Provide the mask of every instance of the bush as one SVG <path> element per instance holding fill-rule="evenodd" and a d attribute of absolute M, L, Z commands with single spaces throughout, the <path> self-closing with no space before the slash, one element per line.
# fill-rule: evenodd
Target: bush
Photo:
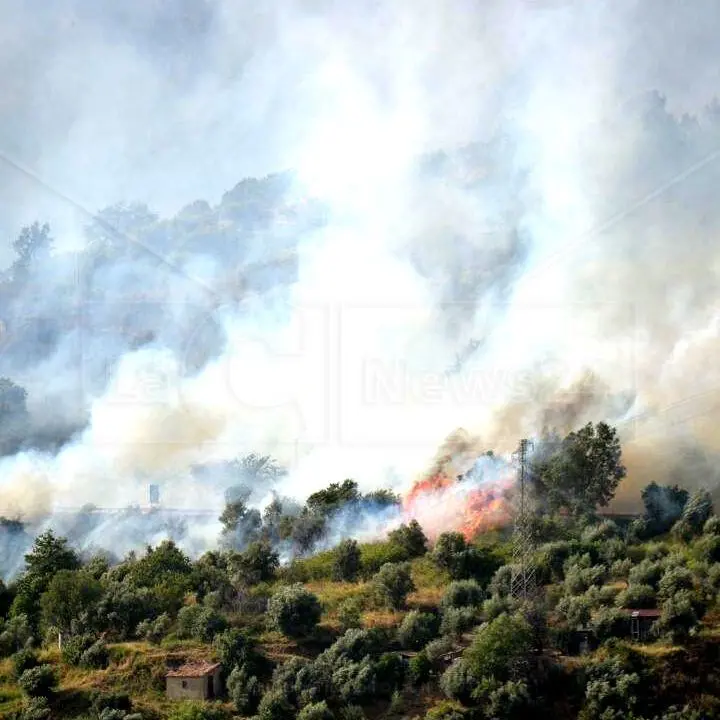
<path fill-rule="evenodd" d="M 621 608 L 633 609 L 647 609 L 656 607 L 656 594 L 653 588 L 648 585 L 629 585 L 625 590 L 619 593 L 616 599 L 616 605 Z"/>
<path fill-rule="evenodd" d="M 51 665 L 39 665 L 35 667 L 24 671 L 20 677 L 18 683 L 24 692 L 31 697 L 48 697 L 51 693 L 56 684 L 56 675 Z"/>
<path fill-rule="evenodd" d="M 262 695 L 262 691 L 257 677 L 249 673 L 247 668 L 244 665 L 240 667 L 235 667 L 229 676 L 226 683 L 227 687 L 228 695 L 241 715 L 252 715 L 258 707 Z"/>
<path fill-rule="evenodd" d="M 92 709 L 95 714 L 99 714 L 108 709 L 121 711 L 125 713 L 129 713 L 131 709 L 131 702 L 128 693 L 99 693 L 93 698 L 92 705 Z"/>
<path fill-rule="evenodd" d="M 270 691 L 264 695 L 259 705 L 257 716 L 259 720 L 286 720 L 293 717 L 294 713 L 292 706 L 287 701 L 283 695 L 274 691 Z"/>
<path fill-rule="evenodd" d="M 694 543 L 695 554 L 702 560 L 709 563 L 713 563 L 720 562 L 720 536 L 707 534 Z"/>
<path fill-rule="evenodd" d="M 564 620 L 569 628 L 578 628 L 587 626 L 591 616 L 592 605 L 586 595 L 580 596 L 564 596 L 557 605 L 557 611 Z"/>
<path fill-rule="evenodd" d="M 474 577 L 486 582 L 498 568 L 499 562 L 488 552 L 468 544 L 463 535 L 457 532 L 449 532 L 440 535 L 432 551 L 432 558 L 435 563 L 450 574 L 451 578 L 456 580 Z"/>
<path fill-rule="evenodd" d="M 703 527 L 703 533 L 707 535 L 720 535 L 720 517 L 712 516 L 705 523 Z"/>
<path fill-rule="evenodd" d="M 321 617 L 322 611 L 318 598 L 300 584 L 280 588 L 270 599 L 267 613 L 270 624 L 288 637 L 297 637 L 310 634 L 315 628 Z"/>
<path fill-rule="evenodd" d="M 427 539 L 419 523 L 413 519 L 409 524 L 403 525 L 389 533 L 388 539 L 392 543 L 400 547 L 403 551 L 406 558 L 409 559 L 425 555 L 427 551 Z"/>
<path fill-rule="evenodd" d="M 335 548 L 335 557 L 333 565 L 333 579 L 337 581 L 348 581 L 352 582 L 356 580 L 360 569 L 360 552 L 357 541 L 350 539 L 345 539 Z"/>
<path fill-rule="evenodd" d="M 488 589 L 492 596 L 496 598 L 503 598 L 508 597 L 510 593 L 513 570 L 512 566 L 508 565 L 504 565 L 495 572 L 489 585 Z"/>
<path fill-rule="evenodd" d="M 452 581 L 448 586 L 441 601 L 442 608 L 478 607 L 484 600 L 485 594 L 480 585 L 474 580 Z"/>
<path fill-rule="evenodd" d="M 334 715 L 329 709 L 326 702 L 322 701 L 323 702 L 310 704 L 303 708 L 297 716 L 297 720 L 334 720 Z"/>
<path fill-rule="evenodd" d="M 235 627 L 217 635 L 213 643 L 213 648 L 226 676 L 236 667 L 244 667 L 252 674 L 256 674 L 261 671 L 262 660 L 256 652 L 253 641 L 242 631 Z"/>
<path fill-rule="evenodd" d="M 227 720 L 227 715 L 224 710 L 206 703 L 199 702 L 185 701 L 176 705 L 168 716 L 168 720 Z"/>
<path fill-rule="evenodd" d="M 362 626 L 361 607 L 361 603 L 355 598 L 349 598 L 341 603 L 338 609 L 338 620 L 342 628 L 345 630 L 352 628 L 357 628 Z"/>
<path fill-rule="evenodd" d="M 686 567 L 673 567 L 665 572 L 659 583 L 658 597 L 663 601 L 667 600 L 682 590 L 693 590 L 693 573 Z"/>
<path fill-rule="evenodd" d="M 80 665 L 83 653 L 92 646 L 96 638 L 91 635 L 75 635 L 63 640 L 61 656 L 64 662 L 70 665 L 76 666 Z"/>
<path fill-rule="evenodd" d="M 613 562 L 610 568 L 610 577 L 614 579 L 626 579 L 628 576 L 633 566 L 632 561 L 628 558 L 627 558 Z"/>
<path fill-rule="evenodd" d="M 390 541 L 386 542 L 371 543 L 360 545 L 362 576 L 366 578 L 370 578 L 379 571 L 381 567 L 387 563 L 399 563 L 407 560 L 408 556 L 403 548 L 396 544 Z"/>
<path fill-rule="evenodd" d="M 104 640 L 99 639 L 87 648 L 81 655 L 79 661 L 80 667 L 89 668 L 101 669 L 107 667 L 109 660 L 109 654 L 107 646 Z"/>
<path fill-rule="evenodd" d="M 404 682 L 407 670 L 407 663 L 403 657 L 397 653 L 384 653 L 378 660 L 374 668 L 377 692 L 381 696 L 386 697 L 390 697 L 396 689 L 401 688 Z"/>
<path fill-rule="evenodd" d="M 28 649 L 26 650 L 21 650 L 11 656 L 11 660 L 13 676 L 16 680 L 27 670 L 38 666 L 39 662 L 37 655 L 33 650 Z"/>
<path fill-rule="evenodd" d="M 420 649 L 437 636 L 439 623 L 438 619 L 435 615 L 414 610 L 407 614 L 400 625 L 398 632 L 398 638 L 402 647 L 412 650 Z"/>
<path fill-rule="evenodd" d="M 486 621 L 492 620 L 504 613 L 508 613 L 511 611 L 512 603 L 511 599 L 508 597 L 502 597 L 494 596 L 484 602 L 482 606 L 482 614 Z"/>
<path fill-rule="evenodd" d="M 48 704 L 47 698 L 43 697 L 31 697 L 26 700 L 23 706 L 22 712 L 20 713 L 19 720 L 50 720 L 51 716 L 51 710 Z"/>
<path fill-rule="evenodd" d="M 424 652 L 434 667 L 438 666 L 444 656 L 445 656 L 453 650 L 455 646 L 452 638 L 448 636 L 444 636 L 429 643 L 424 650 Z"/>
<path fill-rule="evenodd" d="M 423 685 L 430 679 L 433 669 L 433 665 L 424 650 L 409 660 L 408 673 L 409 679 L 411 684 L 416 687 Z"/>
<path fill-rule="evenodd" d="M 461 704 L 451 701 L 442 701 L 430 709 L 425 716 L 425 720 L 464 720 L 468 717 L 467 712 Z"/>
<path fill-rule="evenodd" d="M 416 588 L 411 577 L 409 564 L 405 563 L 394 564 L 385 563 L 373 579 L 373 587 L 378 596 L 392 608 L 397 609 L 404 607 L 407 595 Z"/>
<path fill-rule="evenodd" d="M 0 654 L 7 655 L 17 652 L 30 646 L 33 641 L 32 629 L 27 614 L 17 614 L 10 618 L 2 628 L 0 635 Z"/>
<path fill-rule="evenodd" d="M 137 636 L 142 638 L 154 644 L 159 644 L 168 633 L 172 624 L 168 613 L 164 613 L 154 620 L 144 620 L 138 626 L 136 632 Z"/>
<path fill-rule="evenodd" d="M 621 638 L 627 636 L 629 628 L 629 618 L 617 608 L 601 608 L 590 621 L 590 625 L 599 641 L 603 641 L 612 638 Z"/>
<path fill-rule="evenodd" d="M 444 635 L 458 636 L 469 630 L 477 624 L 476 611 L 470 607 L 450 607 L 443 611 L 440 633 Z"/>
<path fill-rule="evenodd" d="M 474 675 L 479 678 L 492 676 L 502 682 L 511 679 L 509 674 L 513 667 L 516 671 L 532 654 L 534 640 L 532 628 L 524 618 L 517 616 L 502 615 L 481 628 L 464 655 Z"/>
<path fill-rule="evenodd" d="M 631 569 L 628 576 L 629 584 L 638 585 L 647 585 L 657 589 L 658 584 L 663 574 L 663 566 L 658 562 L 653 562 L 646 559 Z"/>
<path fill-rule="evenodd" d="M 478 685 L 478 680 L 471 671 L 468 662 L 462 658 L 454 661 L 443 674 L 440 679 L 440 687 L 442 691 L 448 698 L 456 700 L 463 703 L 469 704 Z"/>
<path fill-rule="evenodd" d="M 700 605 L 689 590 L 681 590 L 663 603 L 661 615 L 653 629 L 657 634 L 669 636 L 673 642 L 682 642 L 690 636 L 699 624 L 699 616 L 703 613 Z"/>

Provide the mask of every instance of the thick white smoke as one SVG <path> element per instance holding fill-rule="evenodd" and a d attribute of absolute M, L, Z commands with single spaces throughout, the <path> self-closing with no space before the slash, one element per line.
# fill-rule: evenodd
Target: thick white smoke
<path fill-rule="evenodd" d="M 124 200 L 144 200 L 168 217 L 190 200 L 209 198 L 207 209 L 192 206 L 167 223 L 148 254 L 141 248 L 93 270 L 95 295 L 74 291 L 72 264 L 89 253 L 56 257 L 38 268 L 34 301 L 49 314 L 79 310 L 93 330 L 69 320 L 54 350 L 36 364 L 9 353 L 2 370 L 28 388 L 31 414 L 67 431 L 59 452 L 25 451 L 2 460 L 0 506 L 28 514 L 89 502 L 110 507 L 142 502 L 148 481 L 162 482 L 164 503 L 180 507 L 217 506 L 226 477 L 211 489 L 197 482 L 192 468 L 254 451 L 270 453 L 291 469 L 279 490 L 300 498 L 332 481 L 353 477 L 365 488 L 408 485 L 430 462 L 443 439 L 459 426 L 478 433 L 487 447 L 510 451 L 521 434 L 537 434 L 546 423 L 567 429 L 589 419 L 622 423 L 633 485 L 665 465 L 666 408 L 684 407 L 682 425 L 669 430 L 693 451 L 714 452 L 717 440 L 706 400 L 714 390 L 717 260 L 712 241 L 718 217 L 709 188 L 718 171 L 711 161 L 720 134 L 713 89 L 696 54 L 677 47 L 706 47 L 718 12 L 707 2 L 706 17 L 674 3 L 659 21 L 651 2 L 585 7 L 561 3 L 404 2 L 384 4 L 287 3 L 261 12 L 246 2 L 187 3 L 184 24 L 151 3 L 142 5 L 158 36 L 128 14 L 100 4 L 91 16 L 68 0 L 76 15 L 31 62 L 16 44 L 0 56 L 3 67 L 19 58 L 26 80 L 0 108 L 0 119 L 13 118 L 7 154 L 58 191 L 54 194 L 23 175 L 22 188 L 6 192 L 15 225 L 44 216 L 56 220 L 63 248 L 84 247 L 82 213 L 58 194 L 93 209 Z M 270 280 L 273 291 L 245 291 L 211 247 L 183 255 L 175 240 L 197 211 L 222 216 L 220 196 L 242 177 L 285 168 L 295 171 L 284 202 L 295 207 L 312 197 L 324 207 L 324 223 L 285 239 L 280 216 L 270 219 L 271 232 L 233 236 L 253 261 L 271 259 L 276 246 L 287 242 L 299 259 L 296 282 Z M 148 308 L 128 313 L 126 288 L 169 295 L 157 318 Z M 128 318 L 153 340 L 136 349 L 111 329 Z M 28 38 L 53 22 L 55 10 L 37 20 L 8 0 Z M 7 188 L 19 170 L 7 166 L 0 181 Z"/>

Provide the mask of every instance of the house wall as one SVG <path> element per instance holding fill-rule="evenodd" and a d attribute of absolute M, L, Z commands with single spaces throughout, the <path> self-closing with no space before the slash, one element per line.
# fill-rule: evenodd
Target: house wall
<path fill-rule="evenodd" d="M 207 677 L 188 678 L 170 677 L 166 677 L 166 684 L 167 696 L 171 699 L 181 700 L 185 699 L 202 700 L 206 699 L 207 695 Z M 184 688 L 182 684 L 183 681 L 188 685 Z"/>

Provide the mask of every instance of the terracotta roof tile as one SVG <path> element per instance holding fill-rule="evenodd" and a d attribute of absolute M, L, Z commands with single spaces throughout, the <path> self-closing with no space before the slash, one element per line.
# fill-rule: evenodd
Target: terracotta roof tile
<path fill-rule="evenodd" d="M 166 673 L 166 677 L 202 677 L 211 674 L 220 667 L 220 663 L 214 663 L 200 662 L 198 663 L 188 663 L 174 670 L 171 670 Z"/>

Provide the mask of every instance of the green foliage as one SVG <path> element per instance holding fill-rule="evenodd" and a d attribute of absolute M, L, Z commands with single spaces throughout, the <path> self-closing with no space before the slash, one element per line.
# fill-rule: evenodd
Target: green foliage
<path fill-rule="evenodd" d="M 474 580 L 452 581 L 448 586 L 441 601 L 441 607 L 446 608 L 475 607 L 479 606 L 485 598 L 485 594 L 481 586 Z"/>
<path fill-rule="evenodd" d="M 246 666 L 244 665 L 234 667 L 227 680 L 227 687 L 228 695 L 241 715 L 252 715 L 258 707 L 262 694 L 262 690 L 258 678 L 250 672 Z"/>
<path fill-rule="evenodd" d="M 190 560 L 177 546 L 172 540 L 165 540 L 155 547 L 148 547 L 146 555 L 131 566 L 129 574 L 129 578 L 136 586 L 154 588 L 162 586 L 163 582 L 176 579 L 185 580 L 189 578 L 193 570 Z"/>
<path fill-rule="evenodd" d="M 255 541 L 248 545 L 244 552 L 235 554 L 231 560 L 231 566 L 236 576 L 236 580 L 249 585 L 272 581 L 275 577 L 279 567 L 279 558 L 278 554 L 267 541 Z"/>
<path fill-rule="evenodd" d="M 177 703 L 168 716 L 168 720 L 228 720 L 228 715 L 222 708 L 214 706 L 208 703 L 188 701 Z"/>
<path fill-rule="evenodd" d="M 349 598 L 340 604 L 338 611 L 338 621 L 344 630 L 361 627 L 362 623 L 361 613 L 362 609 L 361 604 L 357 598 Z"/>
<path fill-rule="evenodd" d="M 485 716 L 494 720 L 513 720 L 525 716 L 531 708 L 531 697 L 527 683 L 523 681 L 509 681 L 502 683 L 486 678 L 481 681 L 475 691 L 474 696 L 484 709 Z"/>
<path fill-rule="evenodd" d="M 405 561 L 409 559 L 405 549 L 393 542 L 379 542 L 360 545 L 361 561 L 361 573 L 363 577 L 367 578 L 371 577 L 379 571 L 381 567 L 387 563 L 397 563 Z"/>
<path fill-rule="evenodd" d="M 594 615 L 590 621 L 590 625 L 599 641 L 604 641 L 611 638 L 620 638 L 625 637 L 629 634 L 630 621 L 626 614 L 615 608 L 600 608 Z"/>
<path fill-rule="evenodd" d="M 411 577 L 409 564 L 405 563 L 392 564 L 387 562 L 380 569 L 373 579 L 373 587 L 378 596 L 392 608 L 399 609 L 404 607 L 407 595 L 416 588 Z"/>
<path fill-rule="evenodd" d="M 448 637 L 441 637 L 427 644 L 424 651 L 433 667 L 437 667 L 444 656 L 451 652 L 454 648 L 454 642 L 452 638 Z"/>
<path fill-rule="evenodd" d="M 703 561 L 709 563 L 715 563 L 720 562 L 720 536 L 716 535 L 705 535 L 694 543 L 693 548 L 697 557 Z"/>
<path fill-rule="evenodd" d="M 657 603 L 656 592 L 650 585 L 629 585 L 626 589 L 619 593 L 616 599 L 616 605 L 621 608 L 632 609 L 648 609 L 655 608 Z"/>
<path fill-rule="evenodd" d="M 432 557 L 439 567 L 447 571 L 452 579 L 458 580 L 462 579 L 475 578 L 481 582 L 487 582 L 499 567 L 500 563 L 489 551 L 468 544 L 463 535 L 457 532 L 448 532 L 440 535 L 432 551 Z"/>
<path fill-rule="evenodd" d="M 703 527 L 703 534 L 708 535 L 720 535 L 720 517 L 716 516 L 713 516 L 708 519 Z"/>
<path fill-rule="evenodd" d="M 425 716 L 425 720 L 465 720 L 468 716 L 468 711 L 459 703 L 451 701 L 442 701 L 432 707 Z"/>
<path fill-rule="evenodd" d="M 326 702 L 323 701 L 319 703 L 312 703 L 303 708 L 297 716 L 298 720 L 334 720 L 334 715 L 328 707 Z"/>
<path fill-rule="evenodd" d="M 39 697 L 31 697 L 27 698 L 23 706 L 22 712 L 19 716 L 20 720 L 51 720 L 51 710 L 46 697 Z"/>
<path fill-rule="evenodd" d="M 676 486 L 660 486 L 653 482 L 644 488 L 641 494 L 645 509 L 645 522 L 643 527 L 644 532 L 639 533 L 641 537 L 651 537 L 668 531 L 681 516 L 689 496 L 687 491 Z"/>
<path fill-rule="evenodd" d="M 426 644 L 437 636 L 439 623 L 437 616 L 429 613 L 425 613 L 415 610 L 407 614 L 404 618 L 398 630 L 398 638 L 402 647 L 412 650 L 417 650 L 425 646 Z"/>
<path fill-rule="evenodd" d="M 407 672 L 407 663 L 405 659 L 397 653 L 386 652 L 382 654 L 375 665 L 374 670 L 376 677 L 377 691 L 380 696 L 385 697 L 390 697 L 395 691 L 403 686 Z"/>
<path fill-rule="evenodd" d="M 418 687 L 428 682 L 432 674 L 433 666 L 426 652 L 422 651 L 409 660 L 408 675 L 410 682 L 414 687 Z"/>
<path fill-rule="evenodd" d="M 333 579 L 340 581 L 355 581 L 360 571 L 361 557 L 358 544 L 355 540 L 347 539 L 340 542 L 335 551 L 335 556 L 333 566 Z"/>
<path fill-rule="evenodd" d="M 136 633 L 138 637 L 141 637 L 154 644 L 159 644 L 168 633 L 172 624 L 170 617 L 164 613 L 154 620 L 145 620 L 138 624 Z"/>
<path fill-rule="evenodd" d="M 11 660 L 13 675 L 16 680 L 22 675 L 24 671 L 38 666 L 40 664 L 36 652 L 29 649 L 25 649 L 17 652 L 11 656 Z"/>
<path fill-rule="evenodd" d="M 191 638 L 205 642 L 209 642 L 218 634 L 224 631 L 227 627 L 227 622 L 224 616 L 213 608 L 200 605 L 191 605 L 182 608 L 178 614 L 177 631 L 178 637 L 185 638 Z"/>
<path fill-rule="evenodd" d="M 244 667 L 252 674 L 257 674 L 261 662 L 255 648 L 254 643 L 248 634 L 237 628 L 231 628 L 217 635 L 213 642 L 213 648 L 226 675 L 230 673 L 235 667 Z"/>
<path fill-rule="evenodd" d="M 55 627 L 63 633 L 68 633 L 72 631 L 78 619 L 91 613 L 94 609 L 102 593 L 101 584 L 85 571 L 60 570 L 54 576 L 40 599 L 42 618 L 45 625 Z"/>
<path fill-rule="evenodd" d="M 317 492 L 309 496 L 306 502 L 307 507 L 310 511 L 319 513 L 326 516 L 331 514 L 343 506 L 349 503 L 357 503 L 361 498 L 357 483 L 351 479 L 347 479 L 341 483 L 332 483 L 325 489 Z"/>
<path fill-rule="evenodd" d="M 690 497 L 682 512 L 681 521 L 687 525 L 693 534 L 699 534 L 702 530 L 705 524 L 713 513 L 713 505 L 710 493 L 706 490 L 701 489 L 693 493 Z"/>
<path fill-rule="evenodd" d="M 501 682 L 511 679 L 510 674 L 512 668 L 517 668 L 531 655 L 533 647 L 533 635 L 530 626 L 524 618 L 516 615 L 502 615 L 481 628 L 463 655 L 476 678 L 493 677 Z"/>
<path fill-rule="evenodd" d="M 589 666 L 587 672 L 587 683 L 585 693 L 585 702 L 580 715 L 581 720 L 607 719 L 612 720 L 630 716 L 638 701 L 640 678 L 637 673 L 628 673 L 619 658 L 613 658 Z"/>
<path fill-rule="evenodd" d="M 557 605 L 557 612 L 564 620 L 568 627 L 574 629 L 587 626 L 590 620 L 592 609 L 592 604 L 584 594 L 580 596 L 564 596 Z"/>
<path fill-rule="evenodd" d="M 81 654 L 79 663 L 80 667 L 100 669 L 107 667 L 109 660 L 109 652 L 106 644 L 104 640 L 98 639 Z"/>
<path fill-rule="evenodd" d="M 681 566 L 669 568 L 663 575 L 659 582 L 658 596 L 661 601 L 666 601 L 678 592 L 682 590 L 692 590 L 694 585 L 693 573 L 687 567 Z"/>
<path fill-rule="evenodd" d="M 442 616 L 442 621 L 440 627 L 440 633 L 443 635 L 459 636 L 468 631 L 477 624 L 477 617 L 476 610 L 471 607 L 462 607 L 458 608 L 450 607 L 444 610 Z"/>
<path fill-rule="evenodd" d="M 675 642 L 681 642 L 687 639 L 696 629 L 704 609 L 702 605 L 690 590 L 680 590 L 663 602 L 661 609 L 661 615 L 654 627 L 654 631 L 658 634 L 665 634 Z"/>
<path fill-rule="evenodd" d="M 41 665 L 25 670 L 19 678 L 18 683 L 22 690 L 30 697 L 48 697 L 51 693 L 57 682 L 54 670 L 51 665 Z"/>
<path fill-rule="evenodd" d="M 601 421 L 596 425 L 589 423 L 577 432 L 571 432 L 549 456 L 536 463 L 535 473 L 543 494 L 551 508 L 564 508 L 577 515 L 593 512 L 597 506 L 605 506 L 611 500 L 620 481 L 627 473 L 621 462 L 621 446 L 615 429 Z"/>
<path fill-rule="evenodd" d="M 630 584 L 651 586 L 652 588 L 657 589 L 664 571 L 663 565 L 658 562 L 654 562 L 648 559 L 645 559 L 630 570 L 628 577 Z"/>
<path fill-rule="evenodd" d="M 0 653 L 3 655 L 8 655 L 19 651 L 32 644 L 33 638 L 32 630 L 27 615 L 21 614 L 10 618 L 4 625 L 0 625 L 2 632 L 0 632 Z"/>
<path fill-rule="evenodd" d="M 278 589 L 269 601 L 267 613 L 268 619 L 271 625 L 289 637 L 297 637 L 310 634 L 320 620 L 322 609 L 316 596 L 299 584 L 285 586 Z"/>
<path fill-rule="evenodd" d="M 478 686 L 478 678 L 471 669 L 470 664 L 465 658 L 460 658 L 455 660 L 445 671 L 440 679 L 440 687 L 444 694 L 449 698 L 466 704 L 470 703 Z"/>
<path fill-rule="evenodd" d="M 90 634 L 83 634 L 68 637 L 63 639 L 62 648 L 62 658 L 65 663 L 75 666 L 79 666 L 84 652 L 90 648 L 95 641 L 95 637 Z"/>
<path fill-rule="evenodd" d="M 258 720 L 287 720 L 293 716 L 293 709 L 283 695 L 273 691 L 270 691 L 264 695 L 259 705 L 257 714 Z"/>
<path fill-rule="evenodd" d="M 413 519 L 406 525 L 404 524 L 389 533 L 388 540 L 402 549 L 406 559 L 410 559 L 423 556 L 427 552 L 428 546 L 428 541 L 419 523 Z"/>

